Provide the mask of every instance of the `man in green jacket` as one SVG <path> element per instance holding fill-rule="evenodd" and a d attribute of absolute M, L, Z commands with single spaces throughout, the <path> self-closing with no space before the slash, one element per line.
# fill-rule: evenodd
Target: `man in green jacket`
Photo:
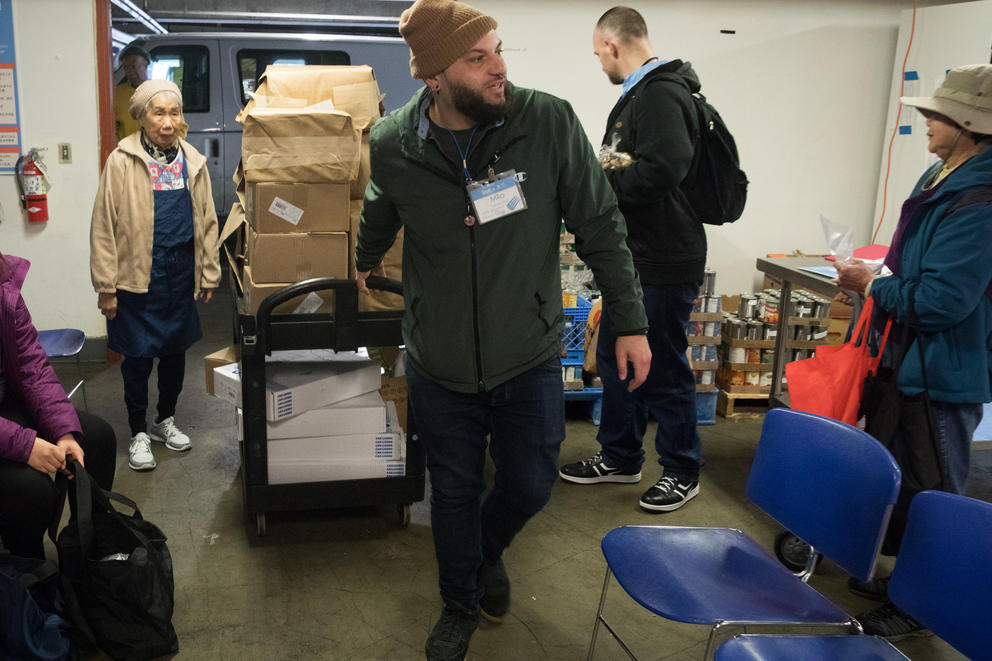
<path fill-rule="evenodd" d="M 565 101 L 540 92 L 514 87 L 508 82 L 495 20 L 462 3 L 449 0 L 419 0 L 401 16 L 400 31 L 411 48 L 411 73 L 427 85 L 405 106 L 375 124 L 371 136 L 371 174 L 356 245 L 356 263 L 360 288 L 404 227 L 403 285 L 406 310 L 403 325 L 410 401 L 432 478 L 431 514 L 444 610 L 426 645 L 427 659 L 463 659 L 481 611 L 492 620 L 502 617 L 509 608 L 509 583 L 501 557 L 517 532 L 546 504 L 556 477 L 556 464 L 564 427 L 560 350 L 564 324 L 560 286 L 559 235 L 562 218 L 615 313 L 618 360 L 623 377 L 632 364 L 631 389 L 645 380 L 650 359 L 641 294 L 615 198 L 573 111 Z M 482 502 L 487 435 L 496 470 L 493 488 Z"/>

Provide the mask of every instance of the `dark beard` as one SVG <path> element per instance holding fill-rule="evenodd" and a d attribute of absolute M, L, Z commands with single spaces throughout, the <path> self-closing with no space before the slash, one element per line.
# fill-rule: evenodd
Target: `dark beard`
<path fill-rule="evenodd" d="M 502 103 L 492 104 L 484 101 L 481 94 L 449 80 L 448 87 L 452 102 L 457 111 L 481 125 L 492 124 L 504 119 L 509 115 L 511 96 L 511 89 L 508 82 L 504 82 L 504 99 Z"/>

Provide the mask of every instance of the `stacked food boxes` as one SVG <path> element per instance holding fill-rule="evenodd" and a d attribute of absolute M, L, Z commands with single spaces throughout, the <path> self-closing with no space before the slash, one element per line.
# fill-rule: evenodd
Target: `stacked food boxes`
<path fill-rule="evenodd" d="M 338 353 L 328 350 L 276 351 L 267 359 L 265 401 L 268 483 L 277 484 L 404 476 L 406 440 L 395 402 L 384 401 L 379 391 L 381 383 L 380 365 L 355 352 Z M 237 407 L 239 436 L 242 441 L 242 390 L 239 364 L 235 362 L 214 368 L 213 393 Z"/>
<path fill-rule="evenodd" d="M 313 66 L 269 65 L 252 100 L 237 117 L 243 125 L 242 159 L 234 178 L 239 190 L 239 200 L 232 209 L 221 237 L 250 311 L 254 312 L 265 297 L 288 284 L 313 277 L 354 278 L 353 254 L 365 188 L 369 179 L 369 130 L 382 113 L 380 92 L 370 66 Z M 315 292 L 283 304 L 277 312 L 328 312 L 334 310 L 331 292 Z M 361 299 L 360 309 L 402 308 L 401 297 L 381 294 Z M 385 260 L 388 276 L 399 280 L 402 242 L 400 238 Z"/>

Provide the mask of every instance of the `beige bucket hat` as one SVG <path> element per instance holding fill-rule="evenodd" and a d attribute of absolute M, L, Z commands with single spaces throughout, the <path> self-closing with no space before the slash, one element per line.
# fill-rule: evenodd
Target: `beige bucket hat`
<path fill-rule="evenodd" d="M 925 111 L 931 111 L 945 115 L 967 131 L 983 134 L 992 134 L 992 65 L 977 64 L 958 67 L 949 71 L 944 81 L 931 97 L 900 97 L 901 103 Z"/>

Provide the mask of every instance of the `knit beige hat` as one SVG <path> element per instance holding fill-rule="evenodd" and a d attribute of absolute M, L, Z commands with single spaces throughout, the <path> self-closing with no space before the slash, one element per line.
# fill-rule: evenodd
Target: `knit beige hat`
<path fill-rule="evenodd" d="M 130 116 L 136 120 L 140 120 L 148 104 L 155 95 L 164 92 L 169 92 L 175 95 L 181 108 L 183 103 L 182 96 L 179 89 L 173 82 L 165 80 L 157 80 L 149 79 L 139 85 L 135 90 L 130 99 L 129 112 Z"/>
<path fill-rule="evenodd" d="M 939 113 L 949 118 L 967 131 L 983 134 L 992 134 L 992 65 L 977 64 L 955 68 L 949 71 L 943 83 L 934 93 L 933 97 L 901 97 L 900 101 L 905 105 L 928 111 Z"/>
<path fill-rule="evenodd" d="M 484 36 L 497 27 L 496 20 L 466 4 L 452 0 L 417 0 L 411 7 L 402 13 L 399 25 L 399 31 L 411 49 L 410 64 L 412 77 L 420 79 L 432 77 L 447 69 L 453 62 L 468 51 Z"/>

